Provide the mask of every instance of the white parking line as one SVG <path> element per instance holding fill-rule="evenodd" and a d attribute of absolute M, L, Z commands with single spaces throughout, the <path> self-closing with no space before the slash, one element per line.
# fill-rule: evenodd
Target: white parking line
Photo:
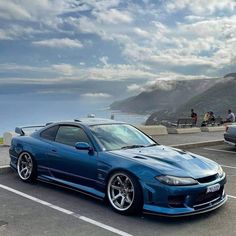
<path fill-rule="evenodd" d="M 219 149 L 207 148 L 203 148 L 206 150 L 219 152 L 228 153 L 235 154 L 236 156 L 236 151 L 220 150 Z"/>
<path fill-rule="evenodd" d="M 224 165 L 220 164 L 222 167 L 227 168 L 236 169 L 236 167 L 232 166 Z"/>
<path fill-rule="evenodd" d="M 48 202 L 44 201 L 40 199 L 29 195 L 14 189 L 4 185 L 0 184 L 0 188 L 4 189 L 8 191 L 16 194 L 23 197 L 38 203 L 42 205 L 46 206 L 61 212 L 72 216 L 81 220 L 99 227 L 114 233 L 123 236 L 132 236 L 132 235 L 120 230 L 110 226 L 94 220 L 90 218 L 77 214 L 71 211 L 60 207 L 52 204 Z"/>
<path fill-rule="evenodd" d="M 226 195 L 230 198 L 236 199 L 236 196 L 228 195 Z"/>
<path fill-rule="evenodd" d="M 9 168 L 9 165 L 3 165 L 5 166 L 0 166 L 0 170 L 1 169 Z"/>

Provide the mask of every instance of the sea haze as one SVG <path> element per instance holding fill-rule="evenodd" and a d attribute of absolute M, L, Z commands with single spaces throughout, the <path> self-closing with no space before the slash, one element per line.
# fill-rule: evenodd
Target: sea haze
<path fill-rule="evenodd" d="M 75 118 L 85 117 L 89 114 L 95 114 L 96 117 L 109 118 L 113 112 L 116 120 L 124 121 L 130 123 L 135 124 L 139 124 L 144 123 L 147 117 L 143 115 L 130 114 L 126 113 L 122 113 L 118 111 L 113 111 L 109 110 L 109 106 L 111 103 L 110 99 L 104 98 L 99 99 L 97 98 L 89 98 L 78 96 L 71 97 L 71 96 L 67 98 L 63 96 L 61 99 L 59 95 L 56 96 L 44 95 L 27 94 L 15 95 L 0 95 L 0 137 L 7 131 L 13 131 L 16 126 L 33 125 L 40 125 L 49 122 L 65 120 L 71 120 Z"/>

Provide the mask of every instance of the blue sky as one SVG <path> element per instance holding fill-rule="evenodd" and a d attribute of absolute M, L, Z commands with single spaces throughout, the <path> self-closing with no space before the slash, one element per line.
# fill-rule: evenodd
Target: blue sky
<path fill-rule="evenodd" d="M 17 93 L 39 93 L 46 94 L 55 93 L 68 94 L 79 93 L 82 97 L 112 99 L 119 96 L 120 92 L 114 90 L 117 85 L 126 96 L 155 88 L 164 84 L 160 81 L 190 79 L 198 79 L 222 76 L 227 73 L 236 71 L 236 2 L 232 0 L 200 0 L 196 1 L 186 0 L 63 0 L 0 0 L 0 92 L 6 94 Z"/>

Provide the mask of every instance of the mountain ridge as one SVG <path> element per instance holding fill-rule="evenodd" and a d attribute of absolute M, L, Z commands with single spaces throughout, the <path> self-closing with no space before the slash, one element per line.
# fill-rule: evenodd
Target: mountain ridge
<path fill-rule="evenodd" d="M 208 111 L 213 111 L 218 116 L 225 117 L 229 108 L 236 112 L 236 73 L 230 73 L 221 78 L 216 78 L 199 80 L 183 81 L 177 81 L 172 89 L 167 91 L 159 89 L 144 92 L 121 101 L 114 102 L 110 108 L 127 112 L 151 114 L 146 123 L 151 124 L 165 120 L 175 121 L 179 118 L 184 117 L 189 117 L 192 108 L 197 112 L 200 118 Z"/>
<path fill-rule="evenodd" d="M 232 111 L 236 111 L 236 98 L 235 100 L 236 92 L 236 78 L 232 78 L 224 80 L 217 83 L 213 86 L 202 93 L 193 97 L 184 104 L 178 107 L 175 112 L 165 111 L 159 111 L 152 113 L 150 117 L 147 119 L 146 124 L 154 124 L 158 121 L 168 120 L 175 121 L 179 118 L 186 117 L 190 117 L 190 110 L 193 109 L 197 112 L 199 119 L 202 119 L 206 111 L 213 111 L 215 115 L 220 117 L 225 118 L 228 109 L 231 109 Z"/>
<path fill-rule="evenodd" d="M 207 79 L 201 79 L 197 80 L 175 81 L 172 86 L 172 89 L 166 90 L 160 89 L 158 88 L 152 91 L 145 91 L 139 94 L 120 101 L 115 101 L 110 105 L 110 109 L 115 110 L 119 110 L 123 112 L 130 112 L 142 114 L 146 114 L 158 110 L 169 109 L 167 110 L 174 111 L 179 106 L 183 104 L 189 99 L 196 95 L 201 93 L 210 87 L 214 85 L 215 80 Z M 185 94 L 185 96 L 182 95 Z"/>

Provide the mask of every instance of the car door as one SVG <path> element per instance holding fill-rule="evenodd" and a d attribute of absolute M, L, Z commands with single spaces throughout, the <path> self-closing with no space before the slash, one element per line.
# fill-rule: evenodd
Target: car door
<path fill-rule="evenodd" d="M 72 125 L 60 125 L 54 142 L 51 145 L 51 149 L 48 155 L 49 165 L 51 173 L 55 178 L 65 181 L 65 183 L 72 183 L 91 187 L 95 187 L 95 185 L 97 174 L 97 153 L 95 152 L 92 153 L 87 150 L 79 150 L 75 148 L 75 142 L 84 142 L 88 143 L 92 146 L 90 140 L 84 130 L 80 127 Z"/>
<path fill-rule="evenodd" d="M 47 178 L 51 176 L 49 165 L 50 163 L 48 159 L 48 155 L 51 151 L 52 143 L 53 145 L 59 126 L 57 125 L 53 125 L 55 126 L 51 126 L 41 132 L 39 136 L 40 141 L 41 141 L 39 146 L 38 144 L 37 155 L 36 157 L 37 159 L 38 175 L 43 178 L 45 177 Z"/>

